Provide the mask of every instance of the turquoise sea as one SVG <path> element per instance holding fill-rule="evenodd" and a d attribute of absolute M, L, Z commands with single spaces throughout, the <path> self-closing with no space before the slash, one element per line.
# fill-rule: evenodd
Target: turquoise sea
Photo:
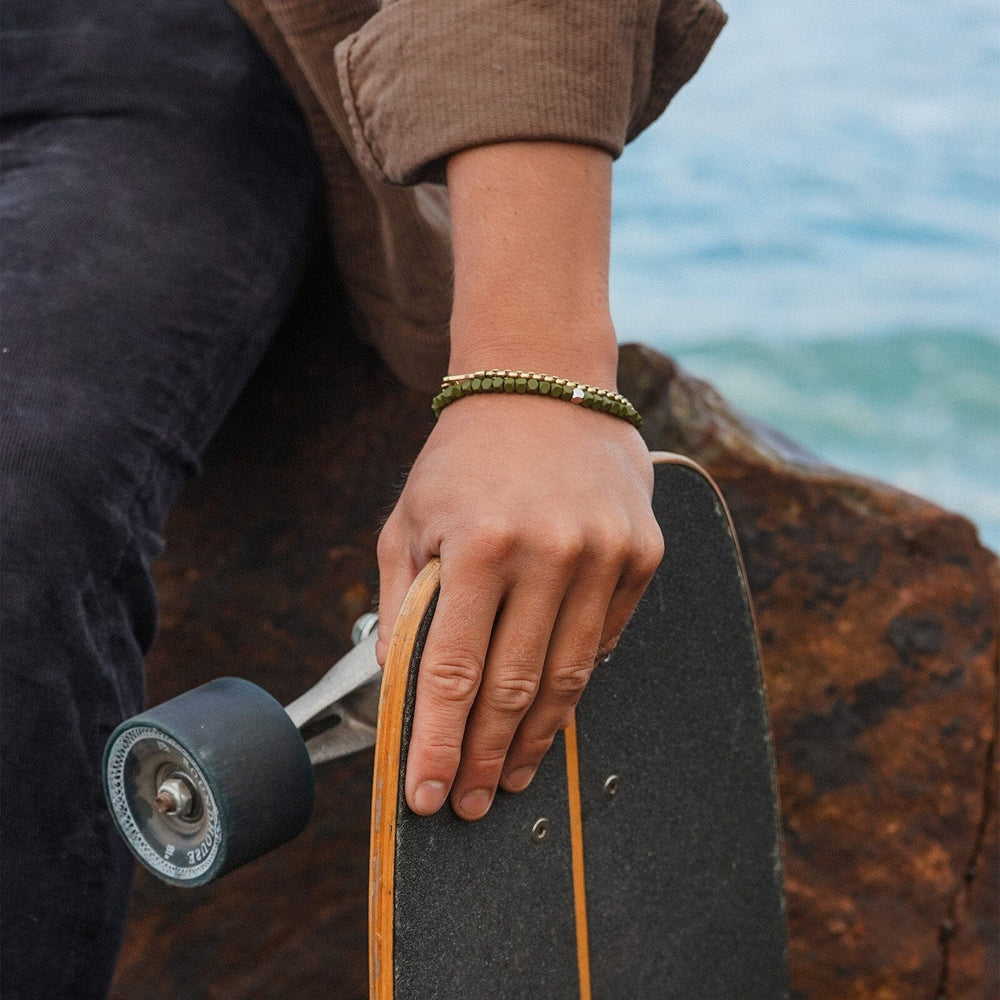
<path fill-rule="evenodd" d="M 833 464 L 883 479 L 971 517 L 989 546 L 1000 551 L 1000 6 L 993 0 L 889 0 L 881 5 L 857 0 L 800 0 L 795 5 L 729 0 L 730 21 L 703 67 L 659 121 L 629 147 L 616 165 L 611 297 L 620 340 L 643 340 L 678 358 L 688 369 L 714 382 L 739 408 L 784 431 Z"/>

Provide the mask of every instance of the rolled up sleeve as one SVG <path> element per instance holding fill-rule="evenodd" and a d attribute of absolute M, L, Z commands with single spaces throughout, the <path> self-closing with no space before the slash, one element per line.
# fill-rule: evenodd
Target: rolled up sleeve
<path fill-rule="evenodd" d="M 464 148 L 503 141 L 556 140 L 597 146 L 617 158 L 625 144 L 656 118 L 697 69 L 724 24 L 726 15 L 714 0 L 406 0 L 392 0 L 335 47 L 336 67 L 358 164 L 378 179 L 400 184 L 443 180 L 446 157 Z"/>

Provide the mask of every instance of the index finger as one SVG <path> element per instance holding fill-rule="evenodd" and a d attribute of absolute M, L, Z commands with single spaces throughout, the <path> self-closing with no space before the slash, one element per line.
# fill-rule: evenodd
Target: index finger
<path fill-rule="evenodd" d="M 483 572 L 469 560 L 454 556 L 442 561 L 439 599 L 424 648 L 418 677 L 413 723 L 407 761 L 405 786 L 407 803 L 414 812 L 425 816 L 437 811 L 447 798 L 459 766 L 467 720 L 479 688 L 491 634 L 504 592 L 500 577 Z"/>

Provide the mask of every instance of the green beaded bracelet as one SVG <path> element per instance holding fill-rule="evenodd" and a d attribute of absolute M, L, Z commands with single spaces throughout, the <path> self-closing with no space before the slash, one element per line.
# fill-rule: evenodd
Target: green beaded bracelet
<path fill-rule="evenodd" d="M 440 393 L 432 399 L 432 409 L 436 418 L 444 408 L 464 396 L 481 393 L 499 393 L 536 394 L 566 401 L 625 419 L 638 429 L 643 420 L 633 405 L 623 396 L 613 391 L 594 387 L 573 381 L 537 373 L 494 369 L 444 377 Z"/>

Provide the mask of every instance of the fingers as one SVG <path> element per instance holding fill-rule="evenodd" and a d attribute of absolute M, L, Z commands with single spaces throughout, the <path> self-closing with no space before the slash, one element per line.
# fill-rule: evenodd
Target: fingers
<path fill-rule="evenodd" d="M 579 700 L 593 671 L 607 612 L 618 578 L 616 573 L 598 577 L 591 571 L 583 573 L 574 580 L 567 592 L 550 637 L 537 697 L 525 714 L 509 748 L 503 768 L 502 787 L 509 792 L 522 791 L 531 781 L 542 759 Z"/>
<path fill-rule="evenodd" d="M 612 651 L 662 560 L 664 553 L 664 540 L 658 524 L 651 516 L 641 531 L 633 539 L 635 548 L 626 564 L 607 608 L 597 653 L 598 658 L 604 658 Z"/>
<path fill-rule="evenodd" d="M 456 815 L 473 820 L 487 813 L 499 784 L 511 793 L 524 789 L 581 696 L 600 653 L 613 646 L 661 558 L 663 541 L 653 521 L 653 530 L 633 535 L 631 545 L 549 545 L 549 558 L 529 561 L 530 570 L 515 572 L 456 553 L 442 560 L 441 594 L 421 662 L 406 778 L 406 800 L 413 811 L 424 816 L 436 811 L 449 796 Z M 384 604 L 395 615 L 407 579 L 415 570 L 412 566 L 392 576 Z"/>
<path fill-rule="evenodd" d="M 663 538 L 655 521 L 650 518 L 642 530 L 633 534 L 632 544 L 619 575 L 611 571 L 602 576 L 596 568 L 601 563 L 593 557 L 568 590 L 552 633 L 537 697 L 525 715 L 507 754 L 501 784 L 506 791 L 517 792 L 526 788 L 559 729 L 568 724 L 598 660 L 613 648 L 648 584 L 662 560 Z"/>
<path fill-rule="evenodd" d="M 379 537 L 377 552 L 380 581 L 378 615 L 378 637 L 376 645 L 376 656 L 380 666 L 384 666 L 394 625 L 407 591 L 422 567 L 417 566 L 405 538 L 397 534 L 394 521 L 390 519 L 384 527 Z"/>
<path fill-rule="evenodd" d="M 484 815 L 491 805 L 511 742 L 523 717 L 535 700 L 565 585 L 557 574 L 525 574 L 505 599 L 494 629 L 478 694 L 467 723 L 460 766 L 451 795 L 452 809 L 463 819 L 476 819 Z"/>
<path fill-rule="evenodd" d="M 478 692 L 495 619 L 504 593 L 500 578 L 493 574 L 476 572 L 472 561 L 442 559 L 440 595 L 423 653 L 418 679 L 412 731 L 407 761 L 405 794 L 409 807 L 418 814 L 428 815 L 438 810 L 447 798 L 460 762 L 467 719 Z"/>

